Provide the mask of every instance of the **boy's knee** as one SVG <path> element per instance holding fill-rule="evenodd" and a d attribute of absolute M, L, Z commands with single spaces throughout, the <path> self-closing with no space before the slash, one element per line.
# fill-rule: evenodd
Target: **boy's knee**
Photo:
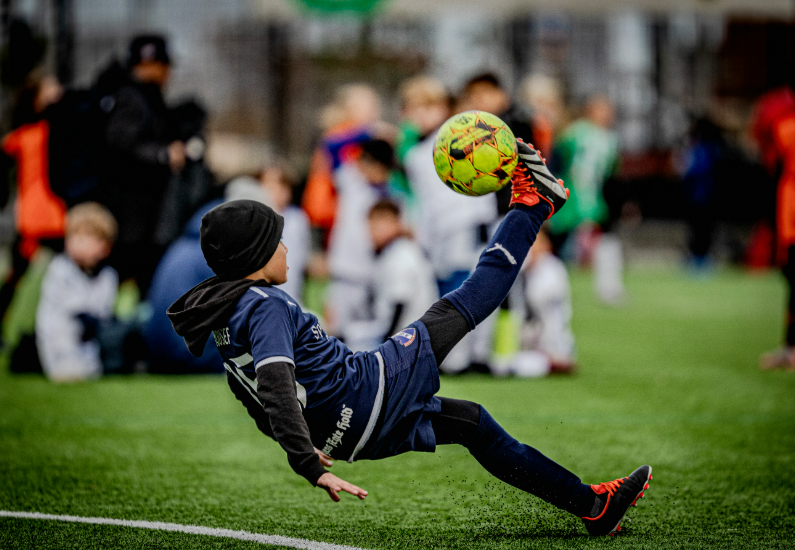
<path fill-rule="evenodd" d="M 502 447 L 510 444 L 515 441 L 491 416 L 486 409 L 481 406 L 479 408 L 479 422 L 476 432 L 471 436 L 469 448 L 473 455 L 493 452 L 495 448 Z"/>
<path fill-rule="evenodd" d="M 481 418 L 481 405 L 470 401 L 440 397 L 441 403 L 441 411 L 442 415 L 456 419 L 471 425 L 475 430 L 479 426 Z"/>

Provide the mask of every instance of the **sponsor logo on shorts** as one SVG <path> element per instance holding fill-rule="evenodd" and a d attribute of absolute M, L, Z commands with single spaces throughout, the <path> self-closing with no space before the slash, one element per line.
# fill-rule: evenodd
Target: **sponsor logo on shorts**
<path fill-rule="evenodd" d="M 409 347 L 414 341 L 416 337 L 416 328 L 405 328 L 394 335 L 390 337 L 405 347 Z"/>

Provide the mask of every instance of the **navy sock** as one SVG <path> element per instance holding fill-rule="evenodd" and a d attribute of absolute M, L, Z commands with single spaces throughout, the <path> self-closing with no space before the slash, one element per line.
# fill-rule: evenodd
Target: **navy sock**
<path fill-rule="evenodd" d="M 512 209 L 500 224 L 497 231 L 480 257 L 475 271 L 458 289 L 444 296 L 459 310 L 466 319 L 471 329 L 488 317 L 506 298 L 520 270 L 530 248 L 541 226 L 548 216 L 551 209 L 547 203 L 543 202 L 531 207 L 520 205 Z"/>
<path fill-rule="evenodd" d="M 537 450 L 514 439 L 493 419 L 481 405 L 480 414 L 480 422 L 476 432 L 469 441 L 468 448 L 475 459 L 491 474 L 512 486 L 534 495 L 560 508 L 580 517 L 589 516 L 593 508 L 596 495 L 589 485 L 582 484 L 577 476 L 545 456 Z"/>

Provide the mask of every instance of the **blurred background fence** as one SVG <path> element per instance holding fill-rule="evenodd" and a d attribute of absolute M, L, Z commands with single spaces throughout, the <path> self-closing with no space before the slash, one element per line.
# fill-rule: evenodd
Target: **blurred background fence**
<path fill-rule="evenodd" d="M 8 42 L 12 18 L 23 17 L 46 44 L 46 63 L 65 85 L 88 86 L 113 56 L 122 58 L 130 39 L 141 32 L 160 32 L 169 38 L 175 67 L 168 93 L 171 98 L 196 97 L 210 110 L 212 132 L 239 134 L 305 163 L 318 132 L 317 107 L 328 102 L 337 85 L 354 80 L 371 84 L 385 97 L 389 118 L 397 119 L 397 82 L 423 71 L 439 78 L 454 91 L 472 74 L 485 69 L 496 71 L 517 93 L 523 77 L 540 72 L 561 79 L 567 99 L 575 104 L 593 93 L 608 93 L 617 106 L 617 128 L 624 151 L 637 155 L 674 147 L 688 130 L 689 117 L 717 113 L 726 125 L 739 131 L 754 98 L 773 85 L 787 81 L 793 60 L 792 20 L 795 16 L 795 3 L 790 0 L 675 0 L 668 2 L 606 0 L 601 2 L 550 1 L 424 2 L 417 0 L 372 1 L 230 0 L 223 2 L 175 0 L 2 0 L 3 41 Z M 654 163 L 647 159 L 636 170 L 654 171 Z M 365 11 L 345 11 L 345 5 Z M 311 8 L 324 5 L 328 11 Z"/>

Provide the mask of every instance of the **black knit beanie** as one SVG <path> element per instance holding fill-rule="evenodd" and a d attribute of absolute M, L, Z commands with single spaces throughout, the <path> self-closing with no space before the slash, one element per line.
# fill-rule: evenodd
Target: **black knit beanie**
<path fill-rule="evenodd" d="M 259 202 L 250 200 L 237 200 L 224 203 L 212 209 L 203 216 L 200 233 L 201 248 L 207 264 L 219 278 L 226 280 L 242 279 L 266 265 L 275 252 L 281 239 L 284 219 L 269 207 Z"/>

